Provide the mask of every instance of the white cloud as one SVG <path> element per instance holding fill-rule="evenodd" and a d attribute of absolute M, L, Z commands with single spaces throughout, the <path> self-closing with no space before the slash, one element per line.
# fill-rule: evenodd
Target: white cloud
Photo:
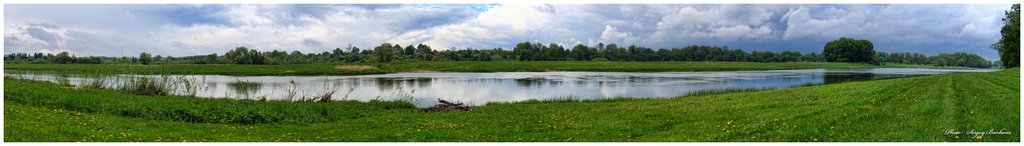
<path fill-rule="evenodd" d="M 459 5 L 7 5 L 5 13 L 5 52 L 69 51 L 85 55 L 119 55 L 121 45 L 126 48 L 125 54 L 136 54 L 143 51 L 174 56 L 222 53 L 239 45 L 268 51 L 272 49 L 318 52 L 351 44 L 365 49 L 387 42 L 405 45 L 423 43 L 439 49 L 456 48 L 507 48 L 524 41 L 570 45 L 578 43 L 594 45 L 600 42 L 661 48 L 680 47 L 691 45 L 722 45 L 749 50 L 774 50 L 819 51 L 824 42 L 841 36 L 871 39 L 881 51 L 901 50 L 931 54 L 938 52 L 960 52 L 977 53 L 988 58 L 994 58 L 994 52 L 986 46 L 998 38 L 1001 17 L 1006 5 L 615 5 L 607 4 L 579 5 L 537 5 L 510 4 L 494 6 Z M 53 26 L 34 26 L 30 24 L 49 24 Z"/>
<path fill-rule="evenodd" d="M 605 28 L 600 37 L 601 42 L 628 42 L 627 39 L 630 39 L 630 34 L 627 32 L 620 32 L 614 27 L 610 25 L 605 25 Z"/>

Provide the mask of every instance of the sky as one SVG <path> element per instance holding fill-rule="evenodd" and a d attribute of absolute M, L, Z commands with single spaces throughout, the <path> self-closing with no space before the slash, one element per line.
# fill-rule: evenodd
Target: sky
<path fill-rule="evenodd" d="M 510 50 L 517 43 L 526 41 L 546 44 L 555 43 L 567 46 L 582 44 L 592 46 L 602 43 L 623 46 L 634 45 L 655 48 L 681 48 L 692 45 L 727 46 L 731 49 L 766 51 L 780 51 L 821 52 L 825 43 L 843 36 L 873 41 L 876 52 L 916 52 L 928 55 L 959 52 L 977 54 L 989 60 L 998 60 L 998 53 L 989 46 L 1000 38 L 1001 19 L 1010 4 L 948 5 L 917 4 L 877 5 L 781 5 L 759 4 L 754 5 L 598 4 L 477 4 L 453 5 L 421 4 L 374 4 L 352 5 L 317 4 L 313 5 L 249 4 L 211 4 L 195 5 L 173 4 L 46 4 L 42 5 L 6 4 L 4 8 L 4 53 L 54 53 L 66 51 L 79 56 L 134 56 L 144 51 L 158 55 L 183 56 L 223 53 L 240 46 L 262 50 L 297 50 L 305 53 L 319 52 L 348 47 L 371 48 L 385 42 L 400 45 L 425 44 L 439 50 L 475 48 L 480 49 L 503 48 Z"/>

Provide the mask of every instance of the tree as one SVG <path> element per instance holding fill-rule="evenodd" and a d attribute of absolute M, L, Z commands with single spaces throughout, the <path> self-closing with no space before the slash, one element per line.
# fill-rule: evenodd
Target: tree
<path fill-rule="evenodd" d="M 928 57 L 930 64 L 938 66 L 958 66 L 980 68 L 987 68 L 991 67 L 991 62 L 990 62 L 979 56 L 974 54 L 969 54 L 961 52 L 950 54 L 942 53 L 935 56 Z"/>
<path fill-rule="evenodd" d="M 214 53 L 207 55 L 207 59 L 208 63 L 209 63 L 213 64 L 217 62 L 217 53 Z"/>
<path fill-rule="evenodd" d="M 576 44 L 578 45 L 574 46 L 570 52 L 570 58 L 571 58 L 575 60 L 590 60 L 594 58 L 596 51 L 592 50 L 593 49 L 582 44 Z"/>
<path fill-rule="evenodd" d="M 433 57 L 433 50 L 428 46 L 423 44 L 419 44 L 416 48 L 417 49 L 416 54 L 417 58 L 428 61 L 432 59 Z"/>
<path fill-rule="evenodd" d="M 374 57 L 376 57 L 376 61 L 379 62 L 391 62 L 394 58 L 394 50 L 392 46 L 388 43 L 384 43 L 379 46 L 375 47 L 373 50 Z M 402 48 L 399 45 L 398 48 Z"/>
<path fill-rule="evenodd" d="M 1004 25 L 1001 29 L 1002 36 L 1000 40 L 991 46 L 999 52 L 1002 65 L 1005 68 L 1019 67 L 1020 63 L 1020 56 L 1019 52 L 1020 46 L 1019 41 L 1020 37 L 1019 32 L 1020 34 L 1020 9 L 1020 4 L 1014 4 L 1009 11 L 1005 11 L 1005 18 L 1002 18 Z"/>
<path fill-rule="evenodd" d="M 823 54 L 827 62 L 856 62 L 872 64 L 878 65 L 877 57 L 875 52 L 873 49 L 873 45 L 870 41 L 866 40 L 861 40 L 850 38 L 843 37 L 839 39 L 831 41 L 826 44 L 824 48 Z"/>
<path fill-rule="evenodd" d="M 253 49 L 249 49 L 245 47 L 238 47 L 224 54 L 224 58 L 229 62 L 237 64 L 265 64 L 266 60 L 265 56 L 261 55 L 263 54 L 257 50 Z"/>
<path fill-rule="evenodd" d="M 138 63 L 139 62 L 143 65 L 149 65 L 152 61 L 152 59 L 151 54 L 147 53 L 148 52 L 144 52 L 139 55 Z"/>
<path fill-rule="evenodd" d="M 523 42 L 516 44 L 516 45 L 513 49 L 513 54 L 521 61 L 530 61 L 535 60 L 534 56 L 537 52 L 538 53 L 532 44 L 528 42 Z"/>
<path fill-rule="evenodd" d="M 542 46 L 540 50 L 540 55 L 537 59 L 547 61 L 558 60 L 563 60 L 566 53 L 565 49 L 561 46 L 557 44 L 553 43 L 551 43 L 546 47 L 540 44 L 536 44 L 539 46 Z"/>
<path fill-rule="evenodd" d="M 408 45 L 404 50 L 403 54 L 405 58 L 414 58 L 415 53 L 417 49 L 412 45 Z"/>
<path fill-rule="evenodd" d="M 73 59 L 69 54 L 68 52 L 60 52 L 62 53 L 58 53 L 54 61 L 54 63 L 62 64 L 66 64 L 73 63 Z"/>

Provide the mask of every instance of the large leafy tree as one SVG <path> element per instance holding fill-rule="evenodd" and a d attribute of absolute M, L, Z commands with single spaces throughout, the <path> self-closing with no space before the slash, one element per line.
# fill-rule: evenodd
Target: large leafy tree
<path fill-rule="evenodd" d="M 376 61 L 379 62 L 390 62 L 394 60 L 395 58 L 395 46 L 393 46 L 389 43 L 384 43 L 379 46 L 375 47 L 373 50 L 374 57 L 376 57 Z M 398 49 L 402 47 L 396 45 Z"/>
<path fill-rule="evenodd" d="M 147 53 L 148 52 L 144 52 L 140 54 L 138 61 L 143 65 L 149 65 L 152 60 L 151 54 Z"/>
<path fill-rule="evenodd" d="M 535 60 L 534 54 L 538 54 L 538 49 L 534 47 L 531 43 L 527 42 L 523 42 L 516 44 L 516 45 L 513 49 L 513 54 L 518 57 L 519 61 L 528 61 Z"/>
<path fill-rule="evenodd" d="M 61 52 L 59 53 L 58 53 L 54 61 L 54 63 L 63 64 L 68 64 L 73 62 L 73 57 L 68 54 L 70 53 L 66 52 Z"/>
<path fill-rule="evenodd" d="M 850 38 L 843 37 L 839 39 L 831 41 L 826 44 L 824 48 L 823 54 L 827 62 L 855 62 L 873 64 L 879 64 L 875 51 L 873 49 L 873 45 L 870 41 L 866 40 L 862 40 Z"/>
<path fill-rule="evenodd" d="M 992 45 L 994 49 L 998 50 L 1003 67 L 1008 68 L 1019 67 L 1020 56 L 1019 52 L 1020 44 L 1019 46 L 1020 40 L 1020 28 L 1019 30 L 1020 24 L 1020 4 L 1015 4 L 1011 6 L 1011 9 L 1005 12 L 1005 18 L 1002 19 L 1004 25 L 1001 29 L 1002 38 L 996 43 Z"/>
<path fill-rule="evenodd" d="M 226 53 L 224 57 L 230 61 L 236 64 L 265 64 L 265 59 L 262 53 L 257 50 L 253 49 L 249 49 L 245 47 L 236 47 L 236 48 Z"/>

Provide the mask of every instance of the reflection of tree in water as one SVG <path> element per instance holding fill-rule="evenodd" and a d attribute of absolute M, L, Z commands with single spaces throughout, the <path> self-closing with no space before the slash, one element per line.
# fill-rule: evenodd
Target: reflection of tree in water
<path fill-rule="evenodd" d="M 394 88 L 397 81 L 392 78 L 375 78 L 375 82 L 379 90 L 390 90 Z"/>
<path fill-rule="evenodd" d="M 418 87 L 423 88 L 425 88 L 431 85 L 433 80 L 433 78 L 416 78 L 415 81 Z"/>
<path fill-rule="evenodd" d="M 874 74 L 868 73 L 838 73 L 826 72 L 824 75 L 824 83 L 826 84 L 839 83 L 845 82 L 862 81 L 871 80 L 874 78 Z"/>
<path fill-rule="evenodd" d="M 389 90 L 397 88 L 398 86 L 411 87 L 419 87 L 423 88 L 432 84 L 434 78 L 375 78 L 375 82 L 377 86 L 380 90 Z"/>
<path fill-rule="evenodd" d="M 556 80 L 540 78 L 517 78 L 519 79 L 514 79 L 514 80 L 518 86 L 523 87 L 529 88 L 532 87 L 539 87 L 545 84 L 546 84 L 550 86 L 558 86 L 564 83 L 564 81 L 560 80 Z"/>
<path fill-rule="evenodd" d="M 532 87 L 538 87 L 542 84 L 544 83 L 544 79 L 540 78 L 516 78 L 518 79 L 514 79 L 514 80 L 518 86 L 523 87 L 529 88 Z"/>
<path fill-rule="evenodd" d="M 258 91 L 259 91 L 262 86 L 262 84 L 257 82 L 243 81 L 238 81 L 226 84 L 229 86 L 234 90 L 235 94 L 240 95 L 244 98 L 253 98 Z"/>
<path fill-rule="evenodd" d="M 838 83 L 858 81 L 863 81 L 883 79 L 918 76 L 920 75 L 908 75 L 888 74 L 884 74 L 862 73 L 832 73 L 826 72 L 824 76 L 824 84 Z"/>

